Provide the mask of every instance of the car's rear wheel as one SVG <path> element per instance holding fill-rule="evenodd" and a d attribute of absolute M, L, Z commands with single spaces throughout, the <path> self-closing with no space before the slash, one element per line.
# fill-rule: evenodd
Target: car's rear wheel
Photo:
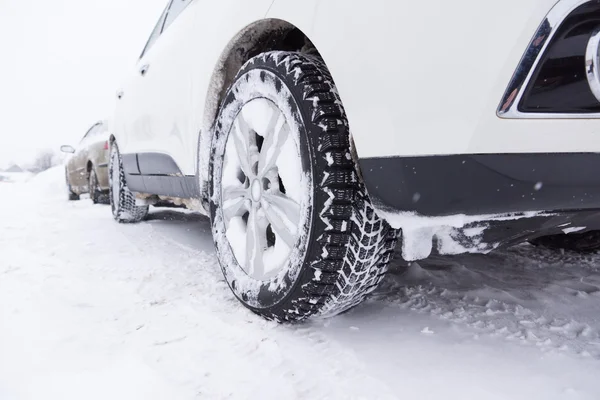
<path fill-rule="evenodd" d="M 575 233 L 555 235 L 541 237 L 531 241 L 532 244 L 556 250 L 565 250 L 579 252 L 592 252 L 600 250 L 600 231 L 591 231 L 583 233 Z"/>
<path fill-rule="evenodd" d="M 143 206 L 136 205 L 135 195 L 128 189 L 121 156 L 116 141 L 111 144 L 109 163 L 109 194 L 112 213 L 115 220 L 121 223 L 135 223 L 141 221 L 147 216 L 149 208 L 147 205 Z"/>
<path fill-rule="evenodd" d="M 98 181 L 96 173 L 93 167 L 92 167 L 89 174 L 88 186 L 89 190 L 90 197 L 94 204 L 96 204 L 100 202 L 102 195 L 102 191 L 100 190 Z"/>
<path fill-rule="evenodd" d="M 345 113 L 331 77 L 319 59 L 291 52 L 273 52 L 258 55 L 243 67 L 229 90 L 218 117 L 211 157 L 211 217 L 218 258 L 227 282 L 236 296 L 246 307 L 267 318 L 282 321 L 299 321 L 315 315 L 332 316 L 359 304 L 382 280 L 397 240 L 397 232 L 376 215 L 357 173 L 357 167 L 351 155 L 349 129 Z"/>

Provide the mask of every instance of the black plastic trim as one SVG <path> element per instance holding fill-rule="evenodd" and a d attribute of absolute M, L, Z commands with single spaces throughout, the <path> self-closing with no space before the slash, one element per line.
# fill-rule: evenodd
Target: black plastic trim
<path fill-rule="evenodd" d="M 122 154 L 121 159 L 122 157 L 123 167 L 126 172 L 126 173 L 133 174 L 140 174 L 137 158 L 137 154 Z"/>
<path fill-rule="evenodd" d="M 375 158 L 360 159 L 360 164 L 365 182 L 370 195 L 377 206 L 386 211 L 398 212 L 407 211 L 429 216 L 439 216 L 457 214 L 477 215 L 513 212 L 600 209 L 600 153 L 555 154 L 542 153 L 538 154 L 505 154 Z"/>
<path fill-rule="evenodd" d="M 126 178 L 128 186 L 131 191 L 149 194 L 158 195 L 181 198 L 199 198 L 199 191 L 196 176 L 170 176 L 148 175 L 130 175 L 126 174 Z"/>
<path fill-rule="evenodd" d="M 161 153 L 140 153 L 138 154 L 125 154 L 122 156 L 126 179 L 128 187 L 131 191 L 150 194 L 181 198 L 200 198 L 199 182 L 196 176 L 184 176 L 174 160 L 168 155 Z"/>
<path fill-rule="evenodd" d="M 126 173 L 125 175 L 128 188 L 132 191 L 146 193 L 146 187 L 144 183 L 144 178 L 142 175 L 128 174 Z"/>
<path fill-rule="evenodd" d="M 137 156 L 140 174 L 147 175 L 183 175 L 180 169 L 171 156 L 163 153 L 138 153 Z"/>

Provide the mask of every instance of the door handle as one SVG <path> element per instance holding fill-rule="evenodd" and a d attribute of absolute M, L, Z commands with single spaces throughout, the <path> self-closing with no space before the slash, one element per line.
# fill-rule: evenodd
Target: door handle
<path fill-rule="evenodd" d="M 140 69 L 140 74 L 143 76 L 145 76 L 149 69 L 149 64 L 147 64 L 143 65 Z"/>

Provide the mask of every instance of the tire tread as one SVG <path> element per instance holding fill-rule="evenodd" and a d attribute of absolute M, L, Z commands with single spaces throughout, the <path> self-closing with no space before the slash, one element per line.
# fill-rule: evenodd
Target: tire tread
<path fill-rule="evenodd" d="M 135 195 L 128 189 L 124 170 L 121 156 L 118 149 L 116 142 L 112 142 L 111 153 L 115 151 L 118 160 L 116 166 L 113 160 L 112 153 L 111 155 L 109 164 L 110 188 L 109 196 L 114 219 L 120 223 L 137 223 L 145 219 L 149 210 L 149 206 L 137 206 L 136 203 Z M 114 203 L 112 179 L 114 179 L 114 168 L 117 168 L 119 183 L 119 199 L 118 204 L 112 204 Z"/>
<path fill-rule="evenodd" d="M 313 124 L 321 128 L 318 140 L 318 151 L 327 162 L 323 179 L 315 178 L 315 183 L 329 198 L 319 215 L 327 227 L 317 242 L 321 247 L 321 258 L 311 263 L 313 278 L 302 287 L 302 296 L 292 302 L 295 306 L 284 311 L 284 315 L 270 315 L 277 320 L 299 321 L 316 315 L 331 316 L 343 312 L 362 302 L 380 283 L 386 272 L 398 238 L 398 232 L 377 216 L 357 172 L 357 166 L 351 156 L 351 144 L 345 111 L 330 74 L 322 61 L 316 57 L 293 53 L 271 52 L 263 55 L 265 60 L 269 58 L 286 63 L 288 74 L 294 76 L 296 85 L 302 85 L 303 101 L 308 103 Z"/>

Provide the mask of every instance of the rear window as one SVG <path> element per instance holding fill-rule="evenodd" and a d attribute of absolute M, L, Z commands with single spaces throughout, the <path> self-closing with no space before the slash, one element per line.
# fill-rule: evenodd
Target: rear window
<path fill-rule="evenodd" d="M 106 124 L 102 123 L 97 123 L 89 129 L 89 130 L 84 136 L 82 140 L 82 141 L 85 140 L 103 135 L 107 132 L 107 128 Z"/>

